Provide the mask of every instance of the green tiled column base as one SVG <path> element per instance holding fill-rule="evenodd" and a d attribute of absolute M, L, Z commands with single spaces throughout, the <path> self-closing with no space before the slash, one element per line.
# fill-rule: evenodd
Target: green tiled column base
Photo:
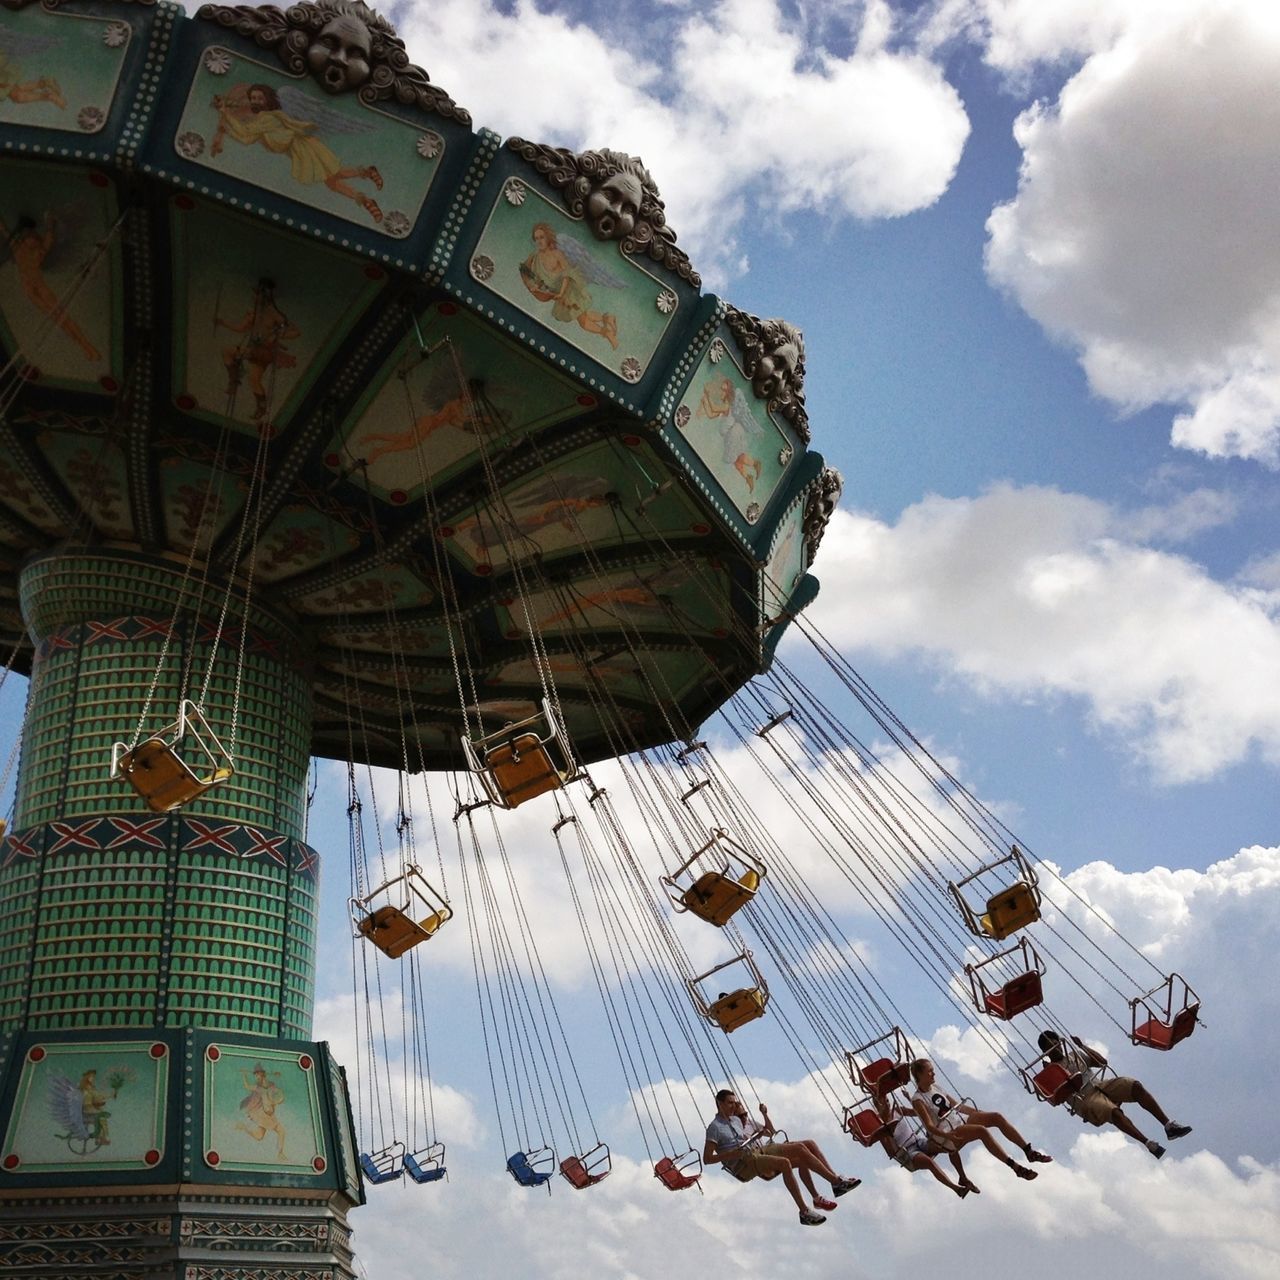
<path fill-rule="evenodd" d="M 20 583 L 23 608 L 36 648 L 13 829 L 0 845 L 0 897 L 8 906 L 0 925 L 0 1029 L 197 1027 L 271 1036 L 307 1036 L 312 1017 L 317 869 L 315 853 L 302 843 L 311 705 L 310 683 L 288 622 L 255 605 L 245 626 L 241 595 L 210 581 L 198 616 L 173 601 L 195 599 L 198 584 L 180 562 L 125 550 L 64 548 L 28 563 Z M 143 738 L 176 719 L 185 677 L 191 698 L 209 678 L 202 710 L 213 731 L 234 751 L 235 774 L 172 814 L 154 814 L 125 780 L 111 777 L 112 743 L 134 744 L 144 709 Z"/>

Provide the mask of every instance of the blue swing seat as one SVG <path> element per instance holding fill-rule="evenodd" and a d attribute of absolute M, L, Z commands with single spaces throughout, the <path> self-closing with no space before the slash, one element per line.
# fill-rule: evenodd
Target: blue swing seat
<path fill-rule="evenodd" d="M 446 1175 L 446 1166 L 421 1163 L 413 1154 L 406 1154 L 404 1161 L 404 1169 L 416 1183 L 424 1184 L 443 1179 Z"/>
<path fill-rule="evenodd" d="M 538 1187 L 546 1184 L 552 1176 L 554 1168 L 554 1162 L 551 1168 L 540 1170 L 531 1162 L 528 1154 L 520 1150 L 508 1158 L 507 1168 L 519 1185 L 527 1187 Z"/>
<path fill-rule="evenodd" d="M 366 1181 L 376 1185 L 401 1178 L 403 1166 L 400 1162 L 383 1158 L 380 1162 L 376 1157 L 385 1156 L 385 1153 L 360 1153 L 359 1162 Z"/>

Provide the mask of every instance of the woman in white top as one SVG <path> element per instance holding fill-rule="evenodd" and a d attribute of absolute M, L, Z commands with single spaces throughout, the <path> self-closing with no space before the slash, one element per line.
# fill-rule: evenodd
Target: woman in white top
<path fill-rule="evenodd" d="M 994 1157 L 1012 1169 L 1019 1178 L 1031 1180 L 1037 1177 L 1036 1171 L 1018 1163 L 1010 1158 L 990 1130 L 996 1128 L 1010 1141 L 1022 1148 L 1030 1161 L 1049 1162 L 1052 1158 L 1032 1148 L 1001 1113 L 982 1111 L 958 1101 L 936 1087 L 936 1074 L 932 1063 L 925 1058 L 912 1062 L 911 1073 L 917 1088 L 912 1100 L 915 1109 L 930 1136 L 941 1145 L 953 1144 L 957 1149 L 979 1140 Z"/>

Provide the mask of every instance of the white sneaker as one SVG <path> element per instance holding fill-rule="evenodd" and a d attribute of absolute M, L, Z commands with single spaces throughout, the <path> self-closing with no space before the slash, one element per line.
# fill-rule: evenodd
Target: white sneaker
<path fill-rule="evenodd" d="M 800 1224 L 807 1226 L 814 1226 L 823 1224 L 827 1219 L 824 1215 L 811 1211 L 802 1211 L 799 1216 Z"/>

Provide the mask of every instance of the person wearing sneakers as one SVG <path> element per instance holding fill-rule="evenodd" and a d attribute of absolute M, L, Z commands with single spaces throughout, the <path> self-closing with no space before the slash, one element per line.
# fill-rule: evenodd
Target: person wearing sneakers
<path fill-rule="evenodd" d="M 1038 1046 L 1050 1061 L 1059 1063 L 1069 1071 L 1082 1075 L 1082 1083 L 1068 1101 L 1069 1109 L 1094 1127 L 1110 1123 L 1128 1136 L 1141 1143 L 1159 1160 L 1167 1149 L 1157 1141 L 1147 1139 L 1121 1108 L 1122 1103 L 1135 1102 L 1163 1125 L 1166 1139 L 1174 1140 L 1190 1134 L 1192 1127 L 1172 1121 L 1144 1085 L 1134 1078 L 1121 1076 L 1104 1079 L 1102 1073 L 1109 1063 L 1103 1055 L 1086 1045 L 1075 1035 L 1068 1044 L 1056 1031 L 1046 1030 L 1038 1036 Z"/>
<path fill-rule="evenodd" d="M 832 1197 L 840 1197 L 860 1185 L 860 1179 L 841 1177 L 833 1171 L 815 1143 L 809 1140 L 753 1143 L 757 1137 L 771 1138 L 776 1132 L 765 1105 L 759 1106 L 763 1123 L 754 1122 L 732 1089 L 722 1089 L 716 1095 L 717 1114 L 707 1127 L 703 1164 L 722 1163 L 743 1182 L 756 1177 L 768 1178 L 780 1174 L 799 1210 L 801 1225 L 820 1226 L 826 1219 L 821 1210 L 829 1212 L 837 1207 L 836 1201 L 819 1196 L 813 1180 L 814 1173 L 830 1182 Z M 809 1193 L 813 1208 L 806 1202 L 800 1186 L 801 1181 Z"/>
<path fill-rule="evenodd" d="M 1036 1171 L 1013 1160 L 996 1139 L 990 1128 L 998 1128 L 1010 1141 L 1015 1142 L 1025 1151 L 1029 1160 L 1048 1162 L 1051 1158 L 1033 1149 L 999 1112 L 980 1112 L 937 1088 L 933 1064 L 928 1059 L 919 1059 L 912 1064 L 911 1073 L 917 1087 L 911 1101 L 929 1136 L 942 1148 L 953 1145 L 958 1149 L 975 1141 L 980 1141 L 994 1157 L 1011 1168 L 1018 1178 L 1031 1181 L 1038 1176 Z"/>
<path fill-rule="evenodd" d="M 958 1116 L 954 1123 L 959 1123 L 959 1117 L 973 1124 L 997 1130 L 1008 1140 L 1022 1150 L 1030 1163 L 1052 1163 L 1052 1157 L 1034 1148 L 1000 1112 L 983 1111 L 963 1101 L 957 1102 L 936 1089 L 936 1070 L 929 1059 L 919 1059 L 912 1063 L 911 1072 L 918 1094 L 924 1094 L 926 1105 L 933 1105 L 941 1117 L 944 1105 L 949 1115 Z"/>

